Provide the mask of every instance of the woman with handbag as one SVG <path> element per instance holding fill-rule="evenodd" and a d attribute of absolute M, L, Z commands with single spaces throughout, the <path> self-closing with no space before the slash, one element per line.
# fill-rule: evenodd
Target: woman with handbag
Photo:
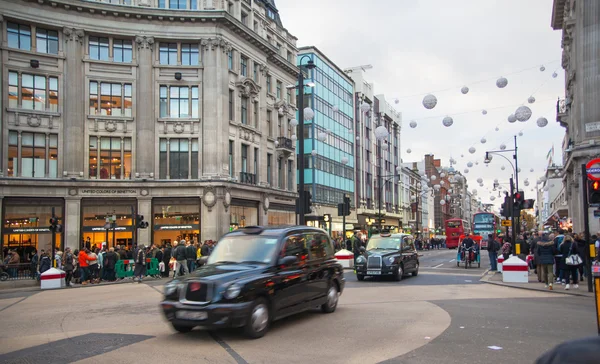
<path fill-rule="evenodd" d="M 565 274 L 564 276 L 566 285 L 565 290 L 570 290 L 570 285 L 569 272 L 572 279 L 573 286 L 575 289 L 579 288 L 578 281 L 578 267 L 582 262 L 579 254 L 577 245 L 571 235 L 566 235 L 565 237 L 559 246 L 560 253 L 563 255 L 564 266 L 563 267 Z"/>

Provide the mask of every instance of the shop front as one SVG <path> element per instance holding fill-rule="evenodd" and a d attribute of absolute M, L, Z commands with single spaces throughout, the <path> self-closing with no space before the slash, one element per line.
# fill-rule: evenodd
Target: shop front
<path fill-rule="evenodd" d="M 238 199 L 231 199 L 231 204 L 229 208 L 230 212 L 230 227 L 229 231 L 233 231 L 239 228 L 247 226 L 254 226 L 258 225 L 258 209 L 259 205 L 257 201 Z"/>
<path fill-rule="evenodd" d="M 160 247 L 167 244 L 176 245 L 176 241 L 182 240 L 199 241 L 200 237 L 200 199 L 189 198 L 185 199 L 162 198 L 160 199 L 153 199 L 152 204 L 153 217 L 152 215 L 153 243 Z"/>
<path fill-rule="evenodd" d="M 82 199 L 81 206 L 81 231 L 82 239 L 79 248 L 85 246 L 89 248 L 97 247 L 101 247 L 102 243 L 106 242 L 108 247 L 114 247 L 117 245 L 123 245 L 131 247 L 133 240 L 133 234 L 134 230 L 132 217 L 132 213 L 137 211 L 137 200 L 125 198 L 119 199 Z"/>
<path fill-rule="evenodd" d="M 271 226 L 292 225 L 296 225 L 296 219 L 295 206 L 291 205 L 277 204 L 274 203 L 269 206 L 268 215 L 268 220 L 267 224 Z"/>
<path fill-rule="evenodd" d="M 22 262 L 28 262 L 31 254 L 34 250 L 44 250 L 48 252 L 52 250 L 52 234 L 49 228 L 49 221 L 52 215 L 52 208 L 57 216 L 60 224 L 64 225 L 63 219 L 64 203 L 64 199 L 40 198 L 16 198 L 4 197 L 2 203 L 3 203 L 2 214 L 2 261 L 6 256 L 8 250 L 16 250 L 19 255 Z M 63 234 L 56 234 L 56 245 L 59 249 L 63 250 Z"/>

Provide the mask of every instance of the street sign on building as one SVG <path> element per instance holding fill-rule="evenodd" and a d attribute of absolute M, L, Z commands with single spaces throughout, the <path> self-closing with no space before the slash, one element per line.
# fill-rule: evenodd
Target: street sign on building
<path fill-rule="evenodd" d="M 501 226 L 505 227 L 509 227 L 512 226 L 511 221 L 512 220 L 502 220 L 501 222 Z"/>
<path fill-rule="evenodd" d="M 586 166 L 586 170 L 588 178 L 594 181 L 600 181 L 600 158 L 596 158 L 588 162 Z"/>

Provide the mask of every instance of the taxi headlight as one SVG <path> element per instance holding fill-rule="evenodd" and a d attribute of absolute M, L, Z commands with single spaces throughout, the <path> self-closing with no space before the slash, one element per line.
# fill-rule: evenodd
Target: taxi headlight
<path fill-rule="evenodd" d="M 365 264 L 366 262 L 366 261 L 365 257 L 361 255 L 362 256 L 357 257 L 356 263 L 359 264 Z"/>
<path fill-rule="evenodd" d="M 164 287 L 164 294 L 167 296 L 173 294 L 177 289 L 179 282 L 177 281 L 171 281 L 167 283 L 166 283 Z"/>
<path fill-rule="evenodd" d="M 389 257 L 388 259 L 388 263 L 390 264 L 394 264 L 394 263 L 396 259 L 395 257 Z"/>
<path fill-rule="evenodd" d="M 226 290 L 223 296 L 227 299 L 232 299 L 236 298 L 240 294 L 242 287 L 240 284 L 234 283 L 229 286 Z"/>

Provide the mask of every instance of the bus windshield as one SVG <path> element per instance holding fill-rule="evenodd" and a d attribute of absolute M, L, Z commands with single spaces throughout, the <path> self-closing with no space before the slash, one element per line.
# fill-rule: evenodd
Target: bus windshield
<path fill-rule="evenodd" d="M 494 215 L 492 214 L 476 214 L 474 217 L 474 223 L 476 224 L 480 223 L 483 224 L 493 224 L 494 222 Z"/>
<path fill-rule="evenodd" d="M 460 221 L 447 221 L 447 227 L 450 228 L 460 228 L 462 226 L 462 222 Z"/>

